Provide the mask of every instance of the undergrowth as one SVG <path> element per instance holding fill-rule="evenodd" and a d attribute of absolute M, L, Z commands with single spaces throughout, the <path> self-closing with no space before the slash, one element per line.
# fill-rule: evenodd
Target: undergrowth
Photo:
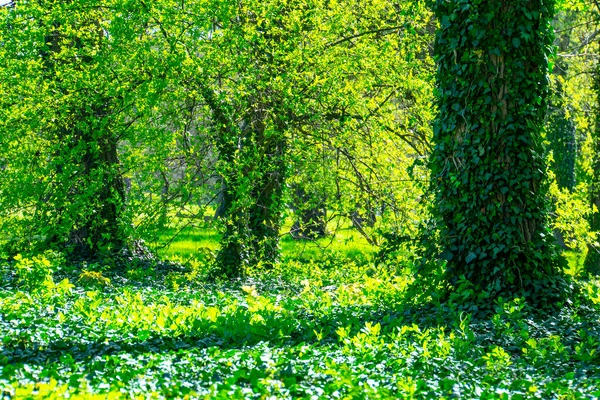
<path fill-rule="evenodd" d="M 532 311 L 522 299 L 498 299 L 489 305 L 474 305 L 460 300 L 470 294 L 456 293 L 443 303 L 415 281 L 409 267 L 403 270 L 396 266 L 361 264 L 335 253 L 319 262 L 288 261 L 273 272 L 258 271 L 243 281 L 204 283 L 210 259 L 189 260 L 185 263 L 132 263 L 129 270 L 116 270 L 100 263 L 70 268 L 59 255 L 49 253 L 35 257 L 21 257 L 2 264 L 0 291 L 0 392 L 3 398 L 299 398 L 499 398 L 597 398 L 600 394 L 600 281 L 591 279 L 578 281 L 578 294 L 565 305 Z"/>

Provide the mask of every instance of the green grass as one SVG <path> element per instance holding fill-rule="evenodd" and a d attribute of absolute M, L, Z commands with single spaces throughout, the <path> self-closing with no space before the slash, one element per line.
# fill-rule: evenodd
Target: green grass
<path fill-rule="evenodd" d="M 214 251 L 218 250 L 219 246 L 220 236 L 216 229 L 209 227 L 188 227 L 179 233 L 174 229 L 165 230 L 161 236 L 161 243 L 154 246 L 158 249 L 158 255 L 163 257 L 176 256 L 184 258 L 189 258 L 198 255 L 202 250 L 207 249 Z"/>
<path fill-rule="evenodd" d="M 332 233 L 326 237 L 315 240 L 298 240 L 288 234 L 291 225 L 289 221 L 282 229 L 280 243 L 283 260 L 317 261 L 334 254 L 342 254 L 347 258 L 363 262 L 367 261 L 378 250 L 369 244 L 366 239 L 355 230 L 346 225 L 336 226 L 331 226 Z M 189 226 L 182 230 L 170 229 L 163 231 L 160 242 L 153 245 L 157 250 L 158 255 L 165 258 L 177 257 L 183 259 L 193 258 L 201 255 L 206 251 L 218 251 L 221 234 L 216 229 L 208 224 L 201 226 Z"/>

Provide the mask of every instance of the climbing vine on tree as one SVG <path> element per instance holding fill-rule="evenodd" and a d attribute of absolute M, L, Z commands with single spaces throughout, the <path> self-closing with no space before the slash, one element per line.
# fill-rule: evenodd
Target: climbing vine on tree
<path fill-rule="evenodd" d="M 600 209 L 600 157 L 598 156 L 600 153 L 600 118 L 598 117 L 600 109 L 600 67 L 597 66 L 594 77 L 593 86 L 597 97 L 596 112 L 596 125 L 592 132 L 592 146 L 594 155 L 591 163 L 592 171 L 592 175 L 590 187 L 590 200 L 594 212 L 590 216 L 590 230 L 593 232 L 600 232 L 600 215 L 598 212 Z M 587 255 L 585 261 L 585 267 L 587 271 L 597 275 L 600 273 L 600 249 L 596 246 L 589 246 Z"/>
<path fill-rule="evenodd" d="M 23 1 L 7 11 L 0 27 L 0 39 L 3 49 L 0 71 L 0 203 L 0 231 L 2 250 L 9 254 L 50 249 L 69 252 L 77 259 L 111 258 L 132 250 L 133 240 L 156 218 L 161 202 L 152 200 L 153 178 L 164 162 L 155 155 L 173 152 L 170 144 L 175 142 L 173 124 L 154 127 L 159 102 L 165 109 L 167 101 L 163 98 L 165 76 L 171 68 L 172 51 L 158 48 L 155 41 L 158 34 L 151 24 L 151 15 L 137 4 L 106 0 L 91 7 L 89 1 Z"/>
<path fill-rule="evenodd" d="M 495 1 L 453 0 L 436 2 L 435 11 L 440 24 L 435 47 L 438 65 L 437 80 L 437 96 L 438 114 L 434 127 L 435 146 L 431 159 L 431 186 L 435 193 L 435 211 L 440 221 L 443 256 L 447 261 L 447 279 L 456 286 L 461 277 L 493 296 L 520 294 L 529 295 L 557 287 L 560 281 L 557 255 L 551 234 L 546 227 L 547 209 L 545 171 L 541 139 L 547 92 L 548 55 L 554 42 L 550 24 L 553 14 L 553 2 L 537 0 Z"/>

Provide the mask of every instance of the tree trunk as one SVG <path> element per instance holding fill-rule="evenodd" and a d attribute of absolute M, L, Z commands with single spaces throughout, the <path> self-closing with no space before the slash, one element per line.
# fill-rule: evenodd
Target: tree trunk
<path fill-rule="evenodd" d="M 61 229 L 57 226 L 56 232 L 60 232 L 64 229 L 70 230 L 66 238 L 57 233 L 47 238 L 44 246 L 56 245 L 76 248 L 74 256 L 78 258 L 96 258 L 108 255 L 123 248 L 126 244 L 120 219 L 125 200 L 125 192 L 124 183 L 119 171 L 118 140 L 105 121 L 106 114 L 111 112 L 110 107 L 101 95 L 84 99 L 85 105 L 75 95 L 74 104 L 65 104 L 72 118 L 65 121 L 65 125 L 59 127 L 54 138 L 56 142 L 57 153 L 53 157 L 61 161 L 56 166 L 56 187 L 61 194 L 51 197 L 63 202 L 58 204 L 47 202 L 42 207 L 53 207 L 58 216 L 57 225 L 68 224 Z M 63 86 L 55 71 L 63 66 L 73 64 L 75 68 L 84 68 L 95 61 L 87 56 L 80 57 L 83 63 L 82 67 L 75 67 L 76 60 L 62 59 L 60 55 L 63 38 L 60 32 L 60 24 L 54 23 L 50 34 L 45 37 L 49 47 L 41 53 L 46 67 L 47 79 L 52 80 L 65 97 L 71 94 Z M 81 49 L 84 45 L 78 37 L 73 37 L 69 42 L 71 46 Z M 71 175 L 73 168 L 67 168 L 66 163 L 76 165 L 81 172 L 76 178 Z M 103 40 L 104 35 L 95 20 L 88 23 L 100 32 L 97 40 Z M 80 205 L 85 211 L 68 207 L 68 202 Z"/>
<path fill-rule="evenodd" d="M 436 196 L 435 212 L 439 218 L 444 251 L 442 255 L 447 261 L 447 279 L 457 286 L 462 275 L 477 288 L 493 296 L 533 295 L 543 291 L 550 293 L 560 280 L 557 253 L 552 236 L 546 227 L 548 210 L 541 135 L 547 89 L 547 50 L 552 44 L 551 20 L 553 11 L 550 5 L 537 0 L 482 1 L 437 0 L 436 12 L 440 25 L 436 41 L 438 100 L 438 114 L 434 127 L 435 146 L 431 160 L 432 188 Z"/>
<path fill-rule="evenodd" d="M 95 187 L 95 204 L 98 210 L 91 218 L 84 222 L 82 231 L 86 232 L 84 239 L 85 243 L 90 239 L 92 246 L 88 246 L 91 253 L 96 255 L 110 253 L 123 248 L 126 244 L 120 220 L 121 211 L 125 202 L 125 192 L 124 183 L 118 169 L 120 163 L 118 158 L 117 141 L 110 132 L 105 132 L 102 138 L 91 138 L 87 135 L 82 135 L 82 140 L 95 147 L 95 149 L 89 148 L 83 158 L 83 163 L 89 187 Z"/>
<path fill-rule="evenodd" d="M 219 158 L 223 163 L 222 180 L 222 198 L 218 209 L 225 221 L 225 231 L 220 243 L 220 248 L 217 255 L 214 274 L 234 278 L 242 276 L 244 272 L 244 265 L 248 258 L 247 251 L 247 225 L 243 214 L 238 205 L 240 200 L 236 188 L 238 177 L 235 169 L 236 161 L 237 144 L 241 133 L 231 116 L 232 112 L 228 104 L 218 99 L 214 92 L 205 84 L 201 84 L 200 89 L 204 100 L 210 109 L 216 131 L 216 145 Z"/>
<path fill-rule="evenodd" d="M 600 235 L 600 116 L 600 67 L 597 67 L 594 78 L 594 88 L 597 96 L 596 105 L 596 124 L 595 128 L 592 132 L 593 152 L 592 169 L 592 181 L 590 187 L 590 201 L 592 206 L 596 208 L 596 212 L 590 216 L 590 231 L 595 232 Z M 589 245 L 588 252 L 584 264 L 585 270 L 594 275 L 600 275 L 600 248 Z"/>
<path fill-rule="evenodd" d="M 249 211 L 249 226 L 254 263 L 262 263 L 266 268 L 271 268 L 277 263 L 279 256 L 279 233 L 283 208 L 283 191 L 286 172 L 285 154 L 286 150 L 286 142 L 284 136 L 276 136 L 268 138 L 261 137 L 259 143 L 264 150 L 263 158 L 259 163 L 259 179 L 251 193 L 251 198 L 256 201 Z"/>

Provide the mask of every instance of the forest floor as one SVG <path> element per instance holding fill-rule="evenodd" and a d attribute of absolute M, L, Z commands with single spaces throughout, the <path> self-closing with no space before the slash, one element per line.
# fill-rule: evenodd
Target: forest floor
<path fill-rule="evenodd" d="M 191 239 L 183 237 L 173 252 L 183 263 L 133 263 L 120 273 L 103 264 L 74 269 L 55 256 L 24 258 L 0 266 L 0 398 L 241 398 L 332 398 L 336 399 L 417 398 L 515 398 L 572 399 L 600 397 L 600 280 L 577 279 L 578 294 L 557 311 L 530 310 L 521 299 L 497 300 L 484 311 L 464 300 L 470 293 L 458 293 L 443 303 L 436 300 L 435 291 L 427 292 L 414 282 L 409 267 L 400 267 L 402 259 L 376 266 L 373 252 L 364 245 L 346 237 L 315 259 L 288 251 L 303 244 L 284 241 L 284 261 L 278 270 L 253 274 L 242 281 L 205 284 L 209 252 L 196 250 L 205 258 L 193 258 L 182 250 Z"/>

